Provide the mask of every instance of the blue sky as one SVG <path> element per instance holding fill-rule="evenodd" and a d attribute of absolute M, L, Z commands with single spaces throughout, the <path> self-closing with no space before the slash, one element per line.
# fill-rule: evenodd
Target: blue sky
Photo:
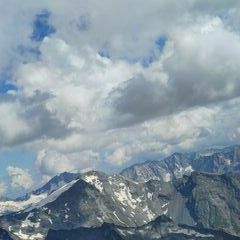
<path fill-rule="evenodd" d="M 157 159 L 177 151 L 191 151 L 211 147 L 238 144 L 240 135 L 239 114 L 240 70 L 239 1 L 214 0 L 210 3 L 206 1 L 190 1 L 180 2 L 175 0 L 167 1 L 122 1 L 118 3 L 94 0 L 89 2 L 77 0 L 70 3 L 62 0 L 55 2 L 46 1 L 36 2 L 28 0 L 21 4 L 16 0 L 0 6 L 0 11 L 3 20 L 0 24 L 1 35 L 0 42 L 0 113 L 2 117 L 0 121 L 0 184 L 6 188 L 0 190 L 1 196 L 20 195 L 43 183 L 53 176 L 64 171 L 82 172 L 91 169 L 98 169 L 110 172 L 116 172 L 125 167 L 144 160 Z"/>
<path fill-rule="evenodd" d="M 46 36 L 49 36 L 57 31 L 56 30 L 51 24 L 50 26 L 49 22 L 50 12 L 47 10 L 43 10 L 43 11 L 36 15 L 34 20 L 33 27 L 33 31 L 31 37 L 32 40 L 38 42 L 43 40 Z"/>
<path fill-rule="evenodd" d="M 0 94 L 3 94 L 11 90 L 16 90 L 16 88 L 13 84 L 5 83 L 7 82 L 2 82 L 0 85 Z"/>

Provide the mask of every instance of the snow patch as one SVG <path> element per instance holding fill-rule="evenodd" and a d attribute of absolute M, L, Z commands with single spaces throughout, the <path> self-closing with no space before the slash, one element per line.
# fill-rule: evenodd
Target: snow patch
<path fill-rule="evenodd" d="M 155 214 L 147 207 L 149 206 L 145 206 L 143 209 L 143 213 L 144 211 L 146 213 L 149 220 L 150 221 L 154 219 L 155 218 Z"/>
<path fill-rule="evenodd" d="M 147 196 L 147 198 L 152 200 L 153 194 L 154 193 L 149 193 L 148 191 Z"/>
<path fill-rule="evenodd" d="M 44 236 L 43 235 L 39 233 L 35 234 L 31 234 L 31 236 L 23 233 L 21 229 L 20 228 L 19 232 L 14 232 L 13 234 L 22 240 L 40 240 L 44 239 Z"/>
<path fill-rule="evenodd" d="M 124 222 L 120 220 L 115 211 L 114 210 L 113 214 L 117 219 L 118 221 L 124 225 L 126 224 Z"/>
<path fill-rule="evenodd" d="M 78 181 L 78 179 L 76 180 L 74 180 L 66 184 L 53 192 L 45 198 L 40 201 L 36 204 L 32 205 L 30 208 L 26 208 L 25 211 L 25 212 L 33 210 L 34 208 L 38 208 L 42 207 L 47 204 L 56 200 L 62 193 L 66 191 Z M 51 212 L 51 210 L 49 210 L 48 213 L 49 215 Z"/>
<path fill-rule="evenodd" d="M 163 181 L 166 182 L 170 182 L 171 180 L 171 174 L 169 173 L 165 173 L 163 176 Z"/>
<path fill-rule="evenodd" d="M 40 222 L 35 223 L 28 219 L 34 215 L 32 214 L 31 212 L 23 222 L 22 220 L 21 227 L 22 228 L 26 228 L 30 227 L 35 228 L 39 228 L 40 226 Z"/>
<path fill-rule="evenodd" d="M 190 173 L 194 171 L 191 165 L 189 165 L 189 166 L 185 168 L 184 172 L 186 173 Z"/>
<path fill-rule="evenodd" d="M 137 208 L 136 207 L 136 203 L 138 202 L 134 199 L 133 198 L 130 192 L 129 186 L 128 188 L 124 183 L 120 183 L 119 186 L 119 187 L 118 191 L 114 192 L 114 194 L 117 198 L 119 202 L 125 206 L 129 206 L 133 209 Z"/>
<path fill-rule="evenodd" d="M 88 175 L 90 176 L 86 176 L 85 175 L 84 180 L 90 184 L 94 185 L 100 192 L 103 192 L 103 188 L 102 183 L 99 179 L 98 176 L 94 175 Z"/>
<path fill-rule="evenodd" d="M 38 203 L 42 200 L 47 197 L 47 194 L 45 193 L 38 195 L 31 194 L 27 200 L 17 201 L 13 201 L 15 200 L 0 202 L 0 216 L 11 212 L 18 212 L 30 207 Z"/>

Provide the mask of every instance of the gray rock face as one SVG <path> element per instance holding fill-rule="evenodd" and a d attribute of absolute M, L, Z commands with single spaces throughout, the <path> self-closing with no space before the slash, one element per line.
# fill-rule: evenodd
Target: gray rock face
<path fill-rule="evenodd" d="M 147 181 L 151 179 L 155 179 L 167 182 L 173 179 L 181 178 L 184 175 L 189 175 L 193 171 L 212 173 L 216 173 L 221 174 L 229 172 L 240 171 L 240 146 L 233 146 L 228 148 L 220 149 L 213 149 L 202 151 L 190 153 L 175 153 L 168 157 L 159 161 L 149 161 L 139 164 L 134 165 L 122 171 L 120 174 L 135 181 L 142 182 Z"/>
<path fill-rule="evenodd" d="M 21 212 L 2 217 L 0 225 L 4 225 L 7 230 L 11 225 L 11 231 L 18 236 L 20 231 L 26 235 L 30 235 L 36 231 L 45 236 L 49 228 L 58 229 L 70 229 L 82 226 L 88 227 L 95 226 L 100 226 L 104 222 L 112 223 L 124 226 L 137 226 L 142 225 L 152 220 L 159 215 L 163 215 L 166 209 L 167 200 L 165 196 L 161 197 L 158 196 L 161 187 L 161 183 L 157 181 L 150 183 L 137 184 L 118 175 L 112 176 L 97 172 L 89 172 L 81 177 L 78 181 L 74 182 L 71 187 L 59 194 L 53 192 L 58 198 L 52 198 L 51 195 L 45 200 L 45 204 L 30 210 L 25 210 Z M 173 191 L 173 187 L 166 185 L 166 193 Z"/>
<path fill-rule="evenodd" d="M 186 204 L 190 214 L 198 226 L 210 229 L 220 229 L 225 232 L 238 236 L 240 236 L 240 173 L 230 173 L 222 175 L 218 175 L 198 173 L 193 173 L 190 177 L 184 178 L 181 182 L 177 187 L 178 191 L 187 199 Z"/>
<path fill-rule="evenodd" d="M 189 238 L 185 232 L 189 232 L 194 235 L 201 230 L 208 231 L 216 231 L 220 234 L 228 234 L 234 237 L 240 236 L 240 173 L 232 173 L 221 175 L 202 173 L 193 173 L 189 176 L 166 183 L 156 180 L 141 183 L 137 183 L 127 179 L 120 175 L 116 175 L 110 176 L 100 172 L 96 172 L 92 171 L 82 175 L 80 179 L 72 181 L 61 188 L 55 191 L 46 198 L 43 203 L 32 209 L 26 209 L 20 212 L 0 217 L 0 226 L 10 232 L 15 239 L 37 239 L 44 239 L 50 229 L 57 230 L 71 231 L 74 229 L 90 228 L 95 227 L 98 232 L 103 223 L 109 223 L 118 226 L 122 226 L 114 230 L 116 233 L 112 239 L 136 239 L 159 239 L 154 237 L 163 232 L 167 231 L 160 239 L 202 239 L 200 238 Z M 153 237 L 149 236 L 144 231 L 148 232 L 147 224 L 160 216 L 166 216 L 172 220 L 166 223 L 174 226 L 170 228 L 160 224 L 160 230 L 156 227 L 151 227 Z M 138 238 L 128 238 L 123 238 L 124 234 L 128 234 L 129 228 L 133 229 L 134 233 Z M 175 232 L 170 232 L 166 229 L 174 229 Z M 185 227 L 178 227 L 183 224 Z M 140 226 L 144 226 L 142 230 Z"/>

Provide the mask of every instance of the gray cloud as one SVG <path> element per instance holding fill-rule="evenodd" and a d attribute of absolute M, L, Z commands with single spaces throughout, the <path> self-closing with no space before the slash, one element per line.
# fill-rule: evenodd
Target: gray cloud
<path fill-rule="evenodd" d="M 3 20 L 0 24 L 1 33 L 0 40 L 0 71 L 11 64 L 10 73 L 12 84 L 16 85 L 18 91 L 9 92 L 0 96 L 0 125 L 0 147 L 14 149 L 17 145 L 37 152 L 36 164 L 40 172 L 46 175 L 52 175 L 65 170 L 76 170 L 94 167 L 98 168 L 125 164 L 133 158 L 152 153 L 157 156 L 168 154 L 173 151 L 190 149 L 210 145 L 219 145 L 237 142 L 240 135 L 239 116 L 240 66 L 239 1 L 229 0 L 188 0 L 184 1 L 168 0 L 156 0 L 152 1 L 138 0 L 127 1 L 93 0 L 88 1 L 76 0 L 69 2 L 62 0 L 57 2 L 48 0 L 38 1 L 27 0 L 23 2 L 12 0 L 8 4 L 0 2 L 0 11 Z M 22 57 L 18 49 L 20 45 L 29 50 L 37 45 L 30 38 L 35 17 L 44 8 L 51 13 L 48 23 L 56 28 L 56 32 L 38 43 L 40 57 L 35 59 L 30 53 Z M 165 37 L 168 41 L 161 52 L 155 41 L 160 37 Z M 148 67 L 140 65 L 143 59 L 154 59 Z M 100 56 L 99 51 L 107 57 Z"/>
<path fill-rule="evenodd" d="M 2 97 L 0 108 L 5 115 L 6 121 L 1 121 L 0 122 L 0 133 L 1 139 L 0 144 L 3 146 L 12 146 L 22 144 L 39 139 L 44 138 L 59 138 L 64 137 L 71 133 L 71 129 L 70 129 L 65 125 L 56 117 L 54 113 L 50 112 L 46 107 L 46 102 L 50 99 L 55 97 L 48 94 L 42 94 L 37 91 L 34 95 L 28 98 L 25 97 L 7 96 Z M 12 133 L 11 130 L 7 131 L 7 129 L 12 129 Z M 7 121 L 8 117 L 11 121 Z"/>
<path fill-rule="evenodd" d="M 159 76 L 156 80 L 151 76 L 137 76 L 123 83 L 109 95 L 112 100 L 112 104 L 119 116 L 119 126 L 141 122 L 159 116 L 164 116 L 196 106 L 203 106 L 234 98 L 240 96 L 240 42 L 239 38 L 235 33 L 229 32 L 224 28 L 220 19 L 216 19 L 202 20 L 189 28 L 178 30 L 172 36 L 173 46 L 171 50 L 167 49 L 165 55 L 168 51 L 172 53 L 167 57 L 159 60 L 162 64 L 162 71 L 159 65 Z M 167 74 L 167 81 L 161 78 L 161 72 Z M 176 34 L 181 33 L 181 38 Z"/>
<path fill-rule="evenodd" d="M 172 89 L 164 87 L 161 83 L 149 81 L 144 78 L 144 76 L 136 76 L 136 77 L 125 82 L 118 88 L 113 91 L 110 95 L 110 99 L 112 99 L 112 104 L 120 116 L 120 120 L 119 124 L 136 123 L 159 116 L 164 116 L 169 114 L 177 110 L 177 103 L 174 95 L 171 94 L 173 93 Z M 123 115 L 121 119 L 122 113 Z"/>
<path fill-rule="evenodd" d="M 76 24 L 78 30 L 81 31 L 88 31 L 91 25 L 91 16 L 90 18 L 89 14 L 84 14 L 86 15 L 81 15 L 78 20 Z"/>
<path fill-rule="evenodd" d="M 170 82 L 167 86 L 164 86 L 158 82 L 147 81 L 142 75 L 135 78 L 131 79 L 126 82 L 119 88 L 113 91 L 110 96 L 113 102 L 112 104 L 119 115 L 119 126 L 137 123 L 157 117 L 169 115 L 186 109 L 191 107 L 202 106 L 234 98 L 240 95 L 240 81 L 238 80 L 238 76 L 233 76 L 232 81 L 233 86 L 230 92 L 228 89 L 229 84 L 231 84 L 230 79 L 224 78 L 224 76 L 214 76 L 213 80 L 208 74 L 192 70 L 194 71 L 189 73 L 176 74 L 177 77 Z"/>

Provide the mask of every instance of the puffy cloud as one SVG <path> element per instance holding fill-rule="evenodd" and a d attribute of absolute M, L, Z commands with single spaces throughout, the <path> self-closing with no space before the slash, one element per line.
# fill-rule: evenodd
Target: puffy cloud
<path fill-rule="evenodd" d="M 11 187 L 16 188 L 22 188 L 26 190 L 30 189 L 33 185 L 33 181 L 28 169 L 24 169 L 12 166 L 10 166 L 7 168 L 7 172 L 8 174 L 11 178 Z"/>
<path fill-rule="evenodd" d="M 34 63 L 25 64 L 19 68 L 15 77 L 17 86 L 19 87 L 19 94 L 30 99 L 37 93 L 44 96 L 50 96 L 43 102 L 38 102 L 40 110 L 38 115 L 44 111 L 50 115 L 55 121 L 59 120 L 63 127 L 70 129 L 76 129 L 83 130 L 106 127 L 106 121 L 109 110 L 106 104 L 106 98 L 111 89 L 118 85 L 118 83 L 133 76 L 140 67 L 139 65 L 130 65 L 122 61 L 113 61 L 101 56 L 91 48 L 87 47 L 80 50 L 71 47 L 64 41 L 60 39 L 46 38 L 41 45 L 42 57 L 41 61 Z"/>
<path fill-rule="evenodd" d="M 0 124 L 0 146 L 12 146 L 28 142 L 37 138 L 48 137 L 56 137 L 63 136 L 71 130 L 61 122 L 61 119 L 59 119 L 46 108 L 47 100 L 52 97 L 46 94 L 41 94 L 38 92 L 34 92 L 32 96 L 27 98 L 24 96 L 17 95 L 13 96 L 7 96 L 6 98 L 2 98 L 2 102 L 0 104 L 0 114 L 5 117 L 1 119 Z"/>
<path fill-rule="evenodd" d="M 16 142 L 19 141 L 25 141 L 28 134 L 31 130 L 27 125 L 23 118 L 20 117 L 20 113 L 21 109 L 18 102 L 14 102 L 8 101 L 4 102 L 4 101 L 0 103 L 0 112 L 1 116 L 5 116 L 1 119 L 0 124 L 0 136 L 1 134 L 0 143 L 2 145 L 9 144 L 11 145 Z"/>
<path fill-rule="evenodd" d="M 196 23 L 188 27 L 178 29 L 172 34 L 172 38 L 162 57 L 141 75 L 128 80 L 115 89 L 111 95 L 113 96 L 113 105 L 125 123 L 128 124 L 139 122 L 159 116 L 163 116 L 184 110 L 190 107 L 205 105 L 230 99 L 239 96 L 240 84 L 239 74 L 240 42 L 238 34 L 225 29 L 219 17 L 201 19 Z M 158 73 L 157 78 L 155 73 L 158 68 Z M 231 46 L 228 45 L 231 41 Z"/>
<path fill-rule="evenodd" d="M 112 154 L 107 157 L 106 161 L 111 164 L 118 165 L 122 165 L 130 159 L 130 158 L 127 154 L 125 149 L 123 148 L 119 148 L 115 150 Z"/>
<path fill-rule="evenodd" d="M 41 172 L 44 176 L 53 176 L 60 173 L 65 171 L 72 172 L 80 172 L 86 170 L 84 169 L 89 169 L 93 168 L 95 163 L 96 163 L 98 156 L 97 154 L 92 151 L 85 151 L 77 153 L 63 154 L 53 150 L 40 150 L 37 156 L 36 163 L 36 164 Z"/>
<path fill-rule="evenodd" d="M 48 147 L 61 154 L 61 157 L 57 157 L 55 152 L 52 158 L 50 152 L 46 154 L 44 160 L 38 159 L 38 165 L 43 173 L 52 175 L 66 170 L 71 171 L 88 168 L 103 169 L 107 170 L 113 166 L 118 167 L 129 163 L 128 162 L 137 158 L 142 159 L 142 155 L 149 159 L 155 159 L 169 154 L 174 151 L 188 151 L 213 145 L 223 146 L 230 142 L 235 144 L 237 140 L 236 130 L 239 126 L 238 122 L 233 120 L 228 127 L 229 119 L 222 121 L 228 114 L 232 116 L 231 119 L 239 118 L 239 113 L 236 111 L 237 107 L 236 103 L 231 103 L 228 108 L 232 110 L 234 105 L 236 108 L 233 112 L 223 113 L 221 109 L 225 107 L 201 107 L 181 112 L 173 115 L 144 122 L 144 123 L 125 128 L 110 130 L 104 133 L 94 134 L 90 134 L 70 136 L 64 139 L 49 140 L 43 144 L 43 147 Z M 93 149 L 94 153 L 94 160 L 91 156 L 83 154 L 85 149 Z M 224 137 L 225 130 L 229 132 L 227 136 Z"/>
<path fill-rule="evenodd" d="M 45 0 L 36 2 L 27 0 L 23 4 L 16 0 L 12 0 L 7 4 L 0 4 L 1 15 L 4 20 L 0 25 L 1 32 L 0 43 L 0 72 L 10 66 L 11 83 L 17 87 L 16 91 L 10 91 L 0 96 L 0 114 L 5 117 L 0 119 L 0 146 L 10 148 L 20 145 L 37 153 L 36 166 L 45 177 L 64 171 L 79 171 L 91 168 L 109 168 L 123 165 L 142 157 L 158 158 L 177 150 L 190 150 L 207 146 L 237 143 L 239 135 L 239 93 L 240 87 L 239 72 L 240 40 L 236 19 L 238 15 L 239 1 L 201 0 L 180 2 L 175 0 L 163 1 L 122 1 L 118 3 L 107 0 L 102 1 L 92 0 L 88 1 L 74 0 L 70 3 L 62 0 L 57 3 Z M 38 42 L 31 37 L 37 31 L 34 25 L 36 15 L 43 12 L 48 13 L 42 21 L 49 26 L 43 35 L 38 35 Z M 18 172 L 18 176 L 28 176 L 28 171 L 8 167 L 8 173 Z M 16 28 L 19 33 L 20 38 L 16 38 Z M 159 44 L 159 39 L 164 39 L 164 43 Z M 12 186 L 17 186 L 14 180 Z"/>
<path fill-rule="evenodd" d="M 39 153 L 36 162 L 38 167 L 43 174 L 51 176 L 63 171 L 79 171 L 87 168 L 102 168 L 103 162 L 119 166 L 125 164 L 136 156 L 153 152 L 157 157 L 172 151 L 204 146 L 204 141 L 211 139 L 212 144 L 220 144 L 215 137 L 216 116 L 221 113 L 219 102 L 217 107 L 207 105 L 217 101 L 209 99 L 205 103 L 201 102 L 201 97 L 182 93 L 188 86 L 181 86 L 176 83 L 171 83 L 169 76 L 170 72 L 165 69 L 165 64 L 168 64 L 169 58 L 175 57 L 172 43 L 167 44 L 165 51 L 160 59 L 147 68 L 137 64 L 130 64 L 122 60 L 112 60 L 101 56 L 91 48 L 87 47 L 80 50 L 69 45 L 65 41 L 54 38 L 46 38 L 41 44 L 42 57 L 40 61 L 21 65 L 16 74 L 16 83 L 19 88 L 18 94 L 21 100 L 22 107 L 20 116 L 27 122 L 26 126 L 31 126 L 31 140 L 36 140 L 31 143 Z M 209 88 L 202 89 L 203 94 L 209 92 Z M 195 83 L 193 78 L 189 83 L 190 87 Z M 196 107 L 199 105 L 206 105 L 205 107 Z M 195 97 L 199 101 L 192 101 Z M 204 94 L 203 101 L 207 98 Z M 131 125 L 136 122 L 139 125 Z M 223 99 L 219 97 L 218 102 Z"/>
<path fill-rule="evenodd" d="M 101 1 L 101 4 L 96 0 L 85 2 L 81 0 L 74 0 L 70 3 L 63 0 L 59 0 L 58 3 L 52 2 L 46 0 L 35 2 L 37 1 L 26 0 L 23 4 L 16 0 L 10 0 L 7 4 L 2 2 L 0 6 L 2 16 L 4 20 L 0 25 L 1 30 L 0 47 L 1 58 L 0 67 L 7 66 L 23 61 L 17 52 L 19 46 L 36 47 L 36 43 L 31 41 L 31 37 L 33 33 L 34 23 L 35 17 L 45 10 L 50 13 L 49 20 L 49 24 L 57 29 L 55 36 L 68 42 L 72 45 L 76 46 L 88 44 L 99 50 L 100 49 L 105 50 L 110 53 L 113 58 L 127 58 L 133 60 L 140 58 L 144 58 L 156 51 L 156 47 L 153 46 L 153 42 L 161 35 L 167 35 L 178 26 L 195 19 L 197 16 L 206 15 L 222 15 L 230 9 L 238 9 L 240 3 L 236 0 L 230 1 L 224 1 L 214 0 L 210 2 L 198 0 L 197 1 L 187 0 L 181 3 L 175 0 L 163 1 L 152 1 L 134 0 L 130 2 L 125 0 L 117 3 L 107 0 Z M 114 10 L 118 8 L 118 15 Z"/>

